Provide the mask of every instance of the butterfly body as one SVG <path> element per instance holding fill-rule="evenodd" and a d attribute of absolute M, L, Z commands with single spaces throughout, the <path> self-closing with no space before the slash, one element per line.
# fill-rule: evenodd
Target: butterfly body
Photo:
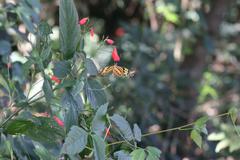
<path fill-rule="evenodd" d="M 115 76 L 118 77 L 132 77 L 134 75 L 135 71 L 131 70 L 133 71 L 131 71 L 128 69 L 124 67 L 119 66 L 116 64 L 115 64 L 111 66 L 107 66 L 101 69 L 99 73 L 102 77 L 103 76 L 107 75 L 111 73 Z"/>

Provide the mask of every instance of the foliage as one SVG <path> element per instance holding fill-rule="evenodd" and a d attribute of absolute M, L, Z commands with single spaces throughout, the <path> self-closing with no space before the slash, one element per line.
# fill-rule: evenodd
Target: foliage
<path fill-rule="evenodd" d="M 167 1 L 163 0 L 149 1 L 130 1 L 120 0 L 114 3 L 84 1 L 60 0 L 59 7 L 59 27 L 52 26 L 52 20 L 40 21 L 39 12 L 47 6 L 53 7 L 51 1 L 21 0 L 16 4 L 6 3 L 0 4 L 0 87 L 1 127 L 0 159 L 77 159 L 92 158 L 101 160 L 106 159 L 145 159 L 150 160 L 161 159 L 177 159 L 192 155 L 198 159 L 210 159 L 227 155 L 231 152 L 233 157 L 239 158 L 239 147 L 238 104 L 239 77 L 238 73 L 239 49 L 236 43 L 238 30 L 233 27 L 236 23 L 239 12 L 239 3 L 201 1 Z M 129 69 L 128 71 L 137 70 L 134 78 L 112 76 L 100 77 L 98 69 L 109 64 L 116 63 Z M 98 16 L 99 8 L 107 9 L 102 13 L 107 14 L 104 21 Z M 90 7 L 88 17 L 84 18 L 81 12 L 87 11 L 82 6 Z M 100 38 L 94 31 L 98 33 L 107 32 L 112 36 Z M 30 45 L 30 49 L 22 50 L 24 44 Z M 187 144 L 189 138 L 197 145 Z M 118 21 L 123 17 L 120 28 Z M 181 131 L 188 136 L 174 132 Z M 91 9 L 94 5 L 98 5 L 97 9 Z M 218 16 L 220 11 L 225 16 Z M 196 148 L 201 148 L 200 154 Z M 114 62 L 110 61 L 112 52 L 112 57 Z M 226 121 L 223 117 L 230 117 Z M 229 7 L 231 12 L 226 12 Z M 210 141 L 205 143 L 206 138 Z"/>

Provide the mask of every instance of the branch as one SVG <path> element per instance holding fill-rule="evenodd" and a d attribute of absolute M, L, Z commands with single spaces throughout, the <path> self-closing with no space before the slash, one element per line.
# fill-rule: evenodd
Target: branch
<path fill-rule="evenodd" d="M 145 137 L 158 134 L 164 133 L 172 131 L 180 130 L 180 131 L 187 127 L 193 126 L 195 123 L 196 122 L 193 122 L 191 123 L 177 127 L 172 128 L 158 131 L 154 132 L 150 132 L 142 135 L 142 137 Z M 221 114 L 211 117 L 208 118 L 210 119 L 218 118 L 220 117 L 229 116 L 229 114 L 230 113 L 226 112 L 222 114 Z M 108 144 L 107 146 L 110 146 L 123 143 L 127 141 L 122 140 L 120 141 L 113 142 Z"/>

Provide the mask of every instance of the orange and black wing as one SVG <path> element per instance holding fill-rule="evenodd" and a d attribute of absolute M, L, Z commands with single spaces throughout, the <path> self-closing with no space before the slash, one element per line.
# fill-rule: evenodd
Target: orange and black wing
<path fill-rule="evenodd" d="M 119 77 L 123 77 L 128 76 L 129 70 L 127 68 L 118 66 L 116 65 L 114 65 L 113 70 L 113 75 Z"/>
<path fill-rule="evenodd" d="M 104 76 L 112 72 L 113 72 L 113 70 L 114 66 L 107 66 L 103 68 L 99 71 L 99 74 L 102 76 Z"/>

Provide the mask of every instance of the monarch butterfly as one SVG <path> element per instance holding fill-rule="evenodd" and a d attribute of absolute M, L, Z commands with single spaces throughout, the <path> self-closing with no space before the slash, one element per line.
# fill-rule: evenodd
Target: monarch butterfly
<path fill-rule="evenodd" d="M 124 67 L 119 66 L 116 64 L 115 64 L 111 66 L 107 66 L 103 68 L 99 71 L 99 74 L 102 76 L 104 76 L 112 72 L 113 75 L 117 77 L 130 77 L 134 76 L 135 72 L 135 70 L 130 70 Z"/>

